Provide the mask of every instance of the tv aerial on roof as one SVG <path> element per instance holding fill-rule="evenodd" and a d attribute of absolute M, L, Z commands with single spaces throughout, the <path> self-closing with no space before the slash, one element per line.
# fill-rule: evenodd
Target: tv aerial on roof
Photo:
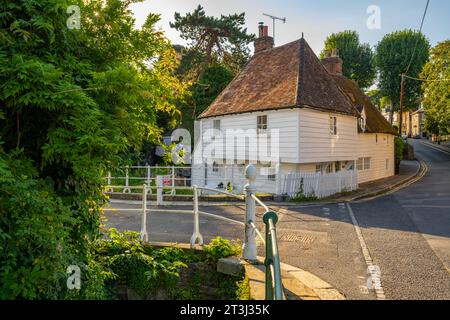
<path fill-rule="evenodd" d="M 283 21 L 283 23 L 286 23 L 287 20 L 286 17 L 282 18 L 275 16 L 269 14 L 263 13 L 263 15 L 268 17 L 272 19 L 273 21 L 273 38 L 275 43 L 275 21 L 278 20 Z"/>

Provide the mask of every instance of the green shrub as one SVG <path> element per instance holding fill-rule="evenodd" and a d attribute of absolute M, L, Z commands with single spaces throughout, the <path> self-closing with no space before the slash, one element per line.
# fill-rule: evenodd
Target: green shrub
<path fill-rule="evenodd" d="M 163 287 L 173 285 L 179 277 L 180 270 L 187 267 L 186 262 L 192 259 L 180 249 L 174 248 L 155 249 L 145 245 L 139 239 L 139 233 L 128 231 L 122 233 L 111 227 L 107 239 L 96 240 L 95 245 L 96 259 L 103 265 L 105 269 L 110 270 L 115 281 L 124 282 L 138 293 L 143 296 L 150 294 Z"/>
<path fill-rule="evenodd" d="M 237 243 L 232 243 L 231 241 L 224 239 L 220 237 L 216 237 L 207 245 L 203 249 L 206 256 L 207 261 L 212 262 L 217 262 L 219 259 L 234 256 L 240 255 L 242 252 L 241 246 Z"/>
<path fill-rule="evenodd" d="M 409 152 L 408 151 L 408 143 L 403 139 L 399 137 L 396 137 L 395 140 L 395 158 L 396 162 L 398 162 L 402 161 L 405 157 L 405 153 Z"/>

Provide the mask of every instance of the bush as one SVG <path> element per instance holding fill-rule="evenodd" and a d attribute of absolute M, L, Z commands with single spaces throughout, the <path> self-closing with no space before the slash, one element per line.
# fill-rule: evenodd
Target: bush
<path fill-rule="evenodd" d="M 219 259 L 234 256 L 240 255 L 242 252 L 241 246 L 237 243 L 232 243 L 231 241 L 224 239 L 220 237 L 216 237 L 207 245 L 203 249 L 204 252 L 208 261 L 214 263 L 218 261 Z"/>
<path fill-rule="evenodd" d="M 96 258 L 103 266 L 106 269 L 112 271 L 114 281 L 124 282 L 142 296 L 154 293 L 157 289 L 174 284 L 179 277 L 180 270 L 187 267 L 186 263 L 191 259 L 181 249 L 175 248 L 166 248 L 157 250 L 143 244 L 139 239 L 139 233 L 127 231 L 122 234 L 115 229 L 110 229 L 109 239 L 97 240 L 95 244 Z"/>
<path fill-rule="evenodd" d="M 408 151 L 408 143 L 403 139 L 399 137 L 396 137 L 395 140 L 395 159 L 397 163 L 398 163 L 404 159 L 405 157 L 405 153 L 409 152 Z"/>
<path fill-rule="evenodd" d="M 69 230 L 72 222 L 70 210 L 53 194 L 50 186 L 42 181 L 34 179 L 36 173 L 30 162 L 16 157 L 8 157 L 0 152 L 0 299 L 55 299 L 60 298 L 65 286 L 66 268 L 74 262 L 72 249 L 68 240 Z"/>

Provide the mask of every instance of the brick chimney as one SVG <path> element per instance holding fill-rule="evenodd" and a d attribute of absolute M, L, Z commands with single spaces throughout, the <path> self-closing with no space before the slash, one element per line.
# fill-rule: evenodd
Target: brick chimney
<path fill-rule="evenodd" d="M 274 39 L 268 35 L 268 26 L 265 26 L 264 23 L 260 22 L 259 25 L 259 36 L 255 41 L 254 43 L 255 47 L 255 54 L 265 50 L 272 49 L 274 46 Z"/>
<path fill-rule="evenodd" d="M 325 53 L 325 57 L 321 61 L 323 65 L 330 74 L 335 75 L 335 74 L 342 75 L 343 61 L 338 55 L 338 49 L 334 49 L 331 51 L 327 50 Z"/>

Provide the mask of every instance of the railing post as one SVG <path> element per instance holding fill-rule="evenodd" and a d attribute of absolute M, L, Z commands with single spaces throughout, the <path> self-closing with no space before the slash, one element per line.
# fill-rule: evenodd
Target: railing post
<path fill-rule="evenodd" d="M 194 223 L 194 227 L 193 234 L 190 241 L 191 248 L 195 248 L 198 239 L 198 244 L 203 246 L 203 238 L 200 232 L 199 216 L 198 199 L 198 191 L 197 186 L 193 186 L 192 188 L 193 192 L 193 205 Z"/>
<path fill-rule="evenodd" d="M 277 240 L 276 230 L 275 226 L 278 221 L 278 217 L 276 213 L 272 211 L 269 211 L 264 214 L 263 218 L 266 228 L 266 247 L 265 270 L 266 268 L 265 276 L 266 300 L 282 300 L 282 290 L 280 262 Z"/>
<path fill-rule="evenodd" d="M 252 196 L 255 191 L 256 168 L 254 165 L 248 165 L 245 171 L 245 175 L 248 182 L 245 186 L 246 207 L 245 224 L 245 234 L 243 248 L 243 259 L 251 261 L 257 261 L 256 238 L 256 233 L 252 226 L 251 227 L 251 222 L 255 222 L 255 217 L 256 205 L 255 201 Z"/>
<path fill-rule="evenodd" d="M 125 179 L 125 188 L 123 189 L 123 193 L 131 193 L 131 189 L 129 187 L 129 176 L 128 165 L 125 169 L 125 174 L 126 172 Z"/>
<path fill-rule="evenodd" d="M 161 176 L 157 176 L 156 178 L 157 196 L 157 206 L 162 206 L 163 204 L 163 177 Z"/>
<path fill-rule="evenodd" d="M 172 187 L 171 194 L 174 195 L 176 194 L 176 191 L 174 187 L 175 187 L 175 169 L 172 165 L 172 170 L 171 174 L 172 178 Z"/>
<path fill-rule="evenodd" d="M 147 185 L 145 184 L 143 185 L 142 200 L 142 207 L 141 226 L 140 237 L 141 241 L 145 241 L 148 242 L 147 223 Z"/>
<path fill-rule="evenodd" d="M 148 187 L 148 191 L 146 191 L 150 194 L 152 194 L 151 183 L 151 169 L 150 165 L 147 164 L 146 168 L 147 170 L 147 176 L 146 183 Z"/>
<path fill-rule="evenodd" d="M 111 188 L 111 184 L 112 180 L 111 172 L 109 171 L 108 170 L 107 182 L 108 188 L 107 190 L 112 193 L 114 192 L 113 188 Z"/>
<path fill-rule="evenodd" d="M 224 173 L 223 177 L 224 177 L 223 181 L 224 179 L 224 184 L 223 188 L 225 192 L 226 191 L 228 190 L 227 177 L 227 168 L 225 163 L 223 166 Z"/>

